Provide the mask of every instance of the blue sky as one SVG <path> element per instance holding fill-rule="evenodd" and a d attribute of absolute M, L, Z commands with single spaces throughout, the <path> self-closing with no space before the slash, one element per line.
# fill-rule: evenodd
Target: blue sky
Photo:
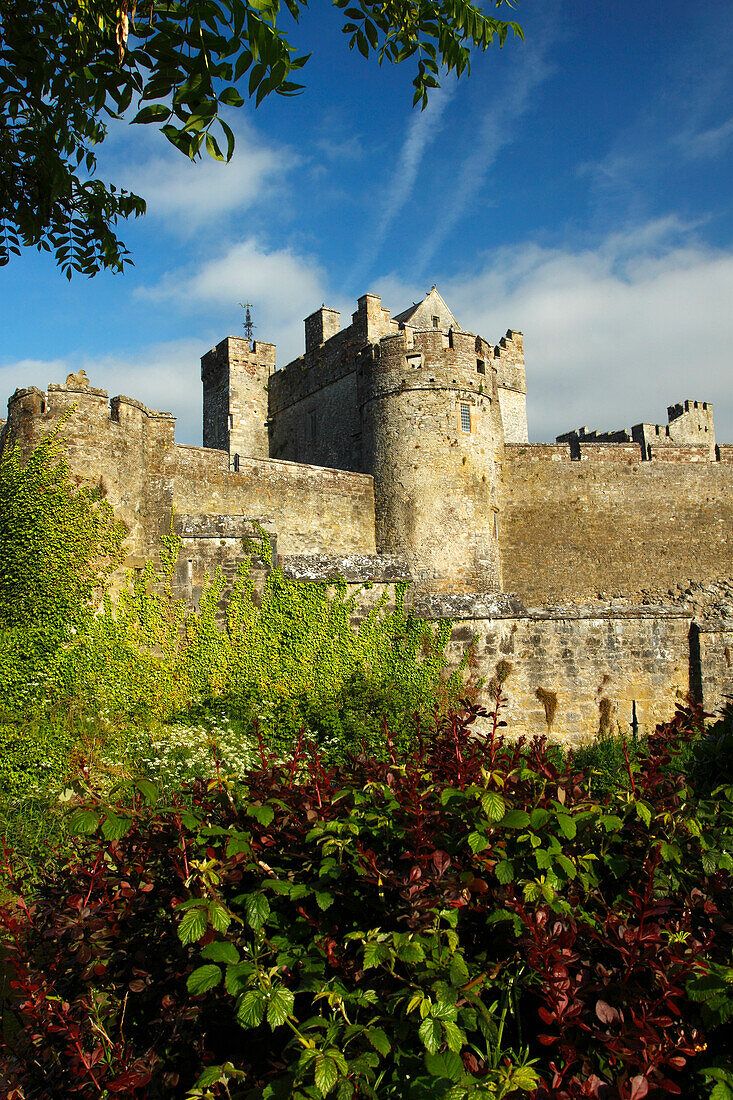
<path fill-rule="evenodd" d="M 463 327 L 496 342 L 509 326 L 525 332 L 530 439 L 544 440 L 577 425 L 606 428 L 666 420 L 666 406 L 687 397 L 714 402 L 717 439 L 733 442 L 733 7 L 726 0 L 626 2 L 521 0 L 514 14 L 527 38 L 475 57 L 470 78 L 448 78 L 425 112 L 413 110 L 410 66 L 381 69 L 347 50 L 336 9 L 316 0 L 293 38 L 315 53 L 303 73 L 308 91 L 294 99 L 274 98 L 228 115 L 239 139 L 232 164 L 189 163 L 153 128 L 117 124 L 100 151 L 100 175 L 147 197 L 148 215 L 119 229 L 136 262 L 124 275 L 64 280 L 49 258 L 28 250 L 0 273 L 3 330 L 0 381 L 7 395 L 17 386 L 63 381 L 68 371 L 85 367 L 92 383 L 177 414 L 179 442 L 201 443 L 200 355 L 224 336 L 241 332 L 240 301 L 253 301 L 257 337 L 277 343 L 280 366 L 302 351 L 302 318 L 323 303 L 341 309 L 345 324 L 363 292 L 377 292 L 395 315 L 436 283 Z"/>

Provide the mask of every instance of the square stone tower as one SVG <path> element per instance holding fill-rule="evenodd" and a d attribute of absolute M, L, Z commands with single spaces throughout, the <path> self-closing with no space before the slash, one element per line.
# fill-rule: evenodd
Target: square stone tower
<path fill-rule="evenodd" d="M 201 358 L 201 374 L 203 385 L 203 447 L 228 451 L 232 465 L 236 468 L 239 457 L 269 457 L 269 444 L 267 423 L 269 377 L 275 369 L 275 345 L 262 342 L 229 336 Z"/>

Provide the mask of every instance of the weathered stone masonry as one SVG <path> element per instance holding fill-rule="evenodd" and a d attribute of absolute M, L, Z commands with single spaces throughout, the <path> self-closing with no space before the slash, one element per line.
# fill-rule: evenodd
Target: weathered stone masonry
<path fill-rule="evenodd" d="M 305 354 L 278 371 L 274 345 L 229 336 L 202 358 L 204 448 L 175 444 L 173 416 L 91 387 L 82 374 L 47 389 L 18 390 L 10 399 L 1 441 L 17 442 L 26 453 L 62 417 L 72 473 L 102 481 L 112 505 L 129 526 L 127 566 L 134 567 L 155 554 L 172 521 L 183 542 L 175 580 L 179 591 L 195 604 L 205 576 L 218 566 L 233 577 L 254 522 L 266 527 L 283 567 L 296 579 L 329 579 L 339 573 L 354 587 L 369 582 L 365 608 L 387 584 L 409 577 L 415 609 L 428 617 L 455 620 L 451 652 L 456 657 L 474 639 L 477 674 L 503 679 L 511 730 L 546 733 L 572 741 L 637 721 L 643 730 L 672 714 L 676 699 L 691 693 L 713 709 L 733 690 L 733 588 L 724 581 L 733 574 L 733 445 L 716 444 L 711 405 L 690 400 L 669 407 L 667 425 L 640 424 L 616 431 L 573 430 L 549 445 L 528 443 L 523 334 L 510 330 L 496 345 L 462 329 L 435 287 L 423 300 L 393 318 L 376 294 L 363 295 L 345 328 L 337 312 L 324 306 L 305 320 Z"/>

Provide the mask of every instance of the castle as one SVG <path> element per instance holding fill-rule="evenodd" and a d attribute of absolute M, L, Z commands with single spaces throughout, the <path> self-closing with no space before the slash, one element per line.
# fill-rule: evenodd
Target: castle
<path fill-rule="evenodd" d="M 129 528 L 127 567 L 138 568 L 156 552 L 172 521 L 183 542 L 176 575 L 177 590 L 195 604 L 206 571 L 218 565 L 231 577 L 242 555 L 241 539 L 256 521 L 268 530 L 283 568 L 294 578 L 327 580 L 339 574 L 363 590 L 364 606 L 395 580 L 410 580 L 413 606 L 423 616 L 454 620 L 451 654 L 457 654 L 474 637 L 477 672 L 489 681 L 501 671 L 512 729 L 576 740 L 638 722 L 643 730 L 672 714 L 676 700 L 690 695 L 714 709 L 733 691 L 733 527 L 733 445 L 717 444 L 711 405 L 693 400 L 669 407 L 667 425 L 639 424 L 627 431 L 598 433 L 581 427 L 548 444 L 528 443 L 523 335 L 510 329 L 496 345 L 463 329 L 434 286 L 425 299 L 393 317 L 374 293 L 361 296 L 350 324 L 342 328 L 339 312 L 322 306 L 305 320 L 305 354 L 277 370 L 275 345 L 230 336 L 202 357 L 203 448 L 175 444 L 175 417 L 89 385 L 85 377 L 71 374 L 66 383 L 19 390 L 10 398 L 2 437 L 28 451 L 61 417 L 72 473 L 102 480 L 110 502 Z"/>

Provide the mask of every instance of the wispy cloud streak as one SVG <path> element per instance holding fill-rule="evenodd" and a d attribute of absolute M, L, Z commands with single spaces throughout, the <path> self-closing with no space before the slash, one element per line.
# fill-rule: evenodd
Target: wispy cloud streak
<path fill-rule="evenodd" d="M 369 248 L 364 252 L 351 276 L 351 282 L 355 283 L 376 259 L 391 227 L 408 202 L 413 192 L 422 162 L 429 145 L 436 140 L 440 132 L 442 116 L 455 93 L 455 82 L 441 86 L 431 94 L 427 108 L 411 118 L 392 178 L 381 206 L 380 217 L 370 238 Z"/>
<path fill-rule="evenodd" d="M 503 149 L 516 139 L 518 119 L 531 107 L 533 91 L 554 72 L 554 67 L 545 59 L 553 40 L 549 31 L 544 35 L 542 48 L 527 50 L 510 84 L 493 100 L 492 105 L 477 129 L 471 151 L 456 171 L 456 186 L 442 215 L 438 227 L 417 253 L 414 270 L 422 274 L 485 184 L 490 171 L 496 163 Z"/>

